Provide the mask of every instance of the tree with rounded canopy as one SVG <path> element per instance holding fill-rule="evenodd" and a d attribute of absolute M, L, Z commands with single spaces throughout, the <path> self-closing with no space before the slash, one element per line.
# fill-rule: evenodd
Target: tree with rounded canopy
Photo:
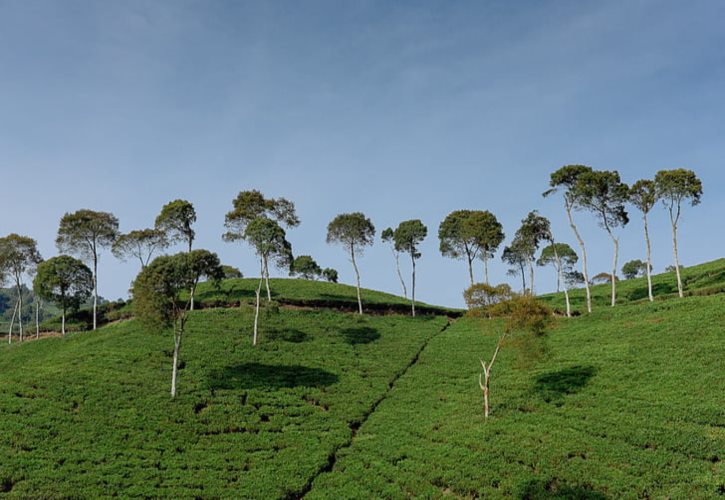
<path fill-rule="evenodd" d="M 526 284 L 525 272 L 526 258 L 526 247 L 521 239 L 514 238 L 511 245 L 505 247 L 502 253 L 502 261 L 508 264 L 511 268 L 506 272 L 510 276 L 515 276 L 520 274 L 522 278 L 522 294 L 525 294 L 527 289 Z"/>
<path fill-rule="evenodd" d="M 568 287 L 569 283 L 566 279 L 566 274 L 572 272 L 574 264 L 578 261 L 578 257 L 575 252 L 568 244 L 562 243 L 555 243 L 552 236 L 550 245 L 543 248 L 537 262 L 538 266 L 554 265 L 557 275 L 557 293 L 561 289 L 562 280 L 564 285 L 563 289 L 565 297 L 566 309 L 567 317 L 571 317 L 571 306 L 568 291 Z"/>
<path fill-rule="evenodd" d="M 399 261 L 400 251 L 396 250 L 395 243 L 393 238 L 394 234 L 394 230 L 390 227 L 383 230 L 381 234 L 381 240 L 384 242 L 389 244 L 395 260 L 396 265 L 396 269 L 397 275 L 401 284 L 404 296 L 407 300 L 407 288 L 400 269 L 400 265 Z"/>
<path fill-rule="evenodd" d="M 166 233 L 158 229 L 144 229 L 140 230 L 134 230 L 119 236 L 112 245 L 112 252 L 116 258 L 125 262 L 127 259 L 132 258 L 138 259 L 142 268 L 146 267 L 151 260 L 155 252 L 168 247 L 168 241 Z"/>
<path fill-rule="evenodd" d="M 593 168 L 583 165 L 566 165 L 557 170 L 550 175 L 550 189 L 544 192 L 542 196 L 547 197 L 555 193 L 560 190 L 563 191 L 564 204 L 570 226 L 575 235 L 580 246 L 582 259 L 582 269 L 583 281 L 585 286 L 587 309 L 590 314 L 592 311 L 592 306 L 590 286 L 587 265 L 587 257 L 585 244 L 579 232 L 572 215 L 572 211 L 576 206 L 576 193 L 575 188 L 578 178 L 583 174 L 591 172 Z"/>
<path fill-rule="evenodd" d="M 634 259 L 625 263 L 622 268 L 622 273 L 625 279 L 631 279 L 647 274 L 649 275 L 647 267 L 648 267 L 648 264 L 638 259 Z"/>
<path fill-rule="evenodd" d="M 463 293 L 463 298 L 469 310 L 468 315 L 473 316 L 479 316 L 492 317 L 488 309 L 492 306 L 502 301 L 510 300 L 514 295 L 511 288 L 508 284 L 504 283 L 494 286 L 483 283 L 477 283 L 467 288 Z"/>
<path fill-rule="evenodd" d="M 411 298 L 412 316 L 415 316 L 415 299 L 416 277 L 416 260 L 422 256 L 417 247 L 427 237 L 427 227 L 418 219 L 402 221 L 395 230 L 393 234 L 394 247 L 396 252 L 404 252 L 410 255 L 411 259 L 412 267 Z"/>
<path fill-rule="evenodd" d="M 253 247 L 260 260 L 260 280 L 256 292 L 256 301 L 254 325 L 252 344 L 256 346 L 258 335 L 258 323 L 262 282 L 265 276 L 264 267 L 269 260 L 273 260 L 279 267 L 289 267 L 292 262 L 292 252 L 290 243 L 287 241 L 285 232 L 278 223 L 264 216 L 259 216 L 246 225 L 243 236 L 245 241 Z"/>
<path fill-rule="evenodd" d="M 516 232 L 514 237 L 515 245 L 513 245 L 523 258 L 529 270 L 529 293 L 534 295 L 534 270 L 535 254 L 539 246 L 542 241 L 551 239 L 551 234 L 550 223 L 547 218 L 540 215 L 534 210 L 528 214 L 521 222 L 521 225 Z"/>
<path fill-rule="evenodd" d="M 578 176 L 574 189 L 575 203 L 579 208 L 593 212 L 598 219 L 599 225 L 606 230 L 613 243 L 614 250 L 611 277 L 611 306 L 614 307 L 616 303 L 616 277 L 619 248 L 619 237 L 614 235 L 614 228 L 623 227 L 630 221 L 625 206 L 629 199 L 629 187 L 620 180 L 620 174 L 616 171 L 590 171 Z"/>
<path fill-rule="evenodd" d="M 0 261 L 5 270 L 12 278 L 14 282 L 17 295 L 17 303 L 19 334 L 19 339 L 22 343 L 24 337 L 22 318 L 23 300 L 22 296 L 23 284 L 23 277 L 34 273 L 38 264 L 43 260 L 37 248 L 37 242 L 31 238 L 13 233 L 0 239 Z M 12 340 L 12 327 L 9 336 L 9 344 Z"/>
<path fill-rule="evenodd" d="M 92 272 L 82 261 L 66 255 L 60 255 L 49 259 L 39 264 L 33 284 L 34 293 L 44 300 L 56 304 L 61 310 L 61 332 L 63 336 L 66 332 L 65 327 L 67 312 L 77 310 L 92 294 L 94 285 Z"/>
<path fill-rule="evenodd" d="M 192 226 L 197 221 L 197 215 L 194 207 L 192 203 L 181 199 L 176 199 L 164 205 L 155 220 L 155 229 L 162 232 L 169 243 L 180 242 L 185 242 L 190 253 L 195 237 L 195 232 Z"/>
<path fill-rule="evenodd" d="M 134 281 L 132 293 L 134 314 L 146 326 L 154 330 L 174 329 L 174 344 L 171 389 L 171 398 L 177 395 L 177 377 L 182 340 L 191 307 L 191 297 L 196 287 L 202 278 L 207 278 L 216 284 L 224 276 L 217 255 L 206 250 L 194 250 L 169 256 L 159 256 L 142 270 Z M 181 294 L 188 294 L 184 299 Z"/>
<path fill-rule="evenodd" d="M 330 268 L 326 268 L 322 270 L 322 275 L 326 281 L 333 283 L 337 283 L 338 281 L 338 272 L 334 269 Z"/>
<path fill-rule="evenodd" d="M 322 274 L 322 270 L 320 267 L 312 257 L 308 255 L 304 255 L 294 258 L 290 267 L 290 275 L 294 276 L 298 275 L 307 280 L 313 280 Z"/>
<path fill-rule="evenodd" d="M 222 265 L 223 274 L 225 279 L 243 278 L 243 273 L 237 268 L 233 266 L 227 265 Z"/>
<path fill-rule="evenodd" d="M 92 267 L 94 284 L 93 303 L 93 330 L 97 330 L 98 280 L 98 268 L 99 254 L 102 248 L 111 247 L 119 235 L 119 221 L 112 213 L 82 209 L 72 213 L 66 213 L 61 219 L 56 242 L 56 246 L 61 253 L 67 253 L 77 255 L 92 262 Z"/>
<path fill-rule="evenodd" d="M 655 182 L 651 180 L 644 179 L 636 181 L 631 187 L 629 193 L 629 202 L 642 212 L 643 217 L 647 264 L 645 265 L 645 269 L 648 285 L 648 296 L 650 301 L 654 300 L 653 296 L 651 274 L 652 265 L 651 252 L 648 224 L 648 214 L 657 202 L 657 192 Z M 627 275 L 623 267 L 623 274 Z"/>
<path fill-rule="evenodd" d="M 245 232 L 248 225 L 257 218 L 264 217 L 276 222 L 280 226 L 288 229 L 298 226 L 300 222 L 293 203 L 284 198 L 267 198 L 258 190 L 240 191 L 232 202 L 233 208 L 226 215 L 224 224 L 228 231 L 221 236 L 225 242 L 233 242 L 245 239 Z M 266 260 L 262 264 L 262 274 L 265 280 L 267 292 L 267 299 L 271 302 L 271 290 L 269 284 L 269 266 Z"/>
<path fill-rule="evenodd" d="M 363 252 L 365 246 L 370 246 L 374 243 L 375 228 L 370 219 L 360 212 L 355 212 L 351 213 L 344 213 L 337 216 L 328 224 L 326 240 L 328 244 L 338 244 L 344 247 L 349 254 L 356 276 L 357 295 L 359 310 L 359 314 L 363 314 L 360 286 L 360 275 L 356 260 Z"/>
<path fill-rule="evenodd" d="M 681 213 L 682 203 L 689 200 L 692 207 L 699 204 L 703 193 L 702 182 L 693 171 L 685 169 L 675 169 L 673 170 L 662 170 L 656 173 L 654 181 L 656 188 L 657 198 L 661 200 L 669 213 L 672 230 L 674 264 L 677 280 L 679 297 L 684 296 L 680 270 L 681 266 L 679 260 L 677 234 L 678 225 Z"/>
<path fill-rule="evenodd" d="M 481 258 L 484 263 L 484 279 L 488 284 L 488 262 L 505 238 L 502 227 L 494 215 L 490 211 L 470 210 L 457 210 L 449 214 L 440 225 L 438 233 L 440 244 L 439 249 L 442 255 L 448 257 L 456 259 L 465 258 L 468 264 L 470 283 L 474 285 L 474 280 L 472 263 L 477 258 Z"/>

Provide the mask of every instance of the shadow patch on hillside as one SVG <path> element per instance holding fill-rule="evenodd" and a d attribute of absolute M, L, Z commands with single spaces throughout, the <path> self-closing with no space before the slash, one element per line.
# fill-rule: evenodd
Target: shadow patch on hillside
<path fill-rule="evenodd" d="M 676 284 L 668 283 L 658 283 L 653 285 L 652 291 L 654 296 L 673 294 L 677 291 Z M 628 293 L 627 298 L 631 301 L 641 300 L 648 297 L 648 289 L 646 285 L 642 287 L 634 289 Z"/>
<path fill-rule="evenodd" d="M 380 338 L 380 334 L 376 329 L 369 327 L 357 327 L 355 328 L 348 328 L 341 330 L 341 334 L 346 342 L 351 345 L 364 344 L 368 344 L 373 342 Z"/>
<path fill-rule="evenodd" d="M 338 382 L 338 376 L 325 370 L 297 365 L 271 365 L 256 363 L 243 363 L 211 371 L 208 378 L 208 385 L 210 389 L 272 389 L 302 387 L 319 387 L 328 386 Z"/>
<path fill-rule="evenodd" d="M 274 329 L 266 332 L 266 337 L 271 340 L 276 340 L 294 343 L 300 343 L 305 342 L 311 340 L 310 336 L 306 333 L 298 329 Z"/>
<path fill-rule="evenodd" d="M 555 478 L 550 480 L 531 480 L 524 485 L 519 496 L 522 500 L 566 499 L 577 500 L 606 500 L 608 497 L 602 493 L 596 491 L 589 485 L 568 485 Z"/>
<path fill-rule="evenodd" d="M 561 400 L 566 395 L 576 393 L 587 385 L 596 372 L 596 368 L 592 366 L 577 365 L 575 366 L 544 374 L 537 376 L 535 380 L 534 388 L 546 402 Z"/>

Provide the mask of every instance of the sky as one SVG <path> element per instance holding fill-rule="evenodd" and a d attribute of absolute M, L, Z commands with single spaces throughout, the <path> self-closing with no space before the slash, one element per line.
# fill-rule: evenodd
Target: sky
<path fill-rule="evenodd" d="M 0 234 L 17 233 L 34 237 L 45 259 L 58 254 L 54 242 L 61 215 L 82 208 L 112 212 L 119 218 L 122 232 L 151 226 L 162 205 L 179 197 L 193 202 L 198 214 L 196 246 L 217 252 L 223 262 L 240 268 L 248 277 L 257 274 L 258 262 L 249 246 L 222 242 L 224 216 L 238 191 L 254 189 L 295 202 L 302 224 L 287 233 L 296 255 L 311 254 L 321 266 L 338 268 L 342 282 L 354 283 L 354 273 L 343 249 L 325 244 L 326 224 L 338 213 L 360 211 L 372 219 L 379 234 L 359 262 L 364 287 L 401 293 L 390 248 L 380 242 L 379 231 L 407 219 L 421 219 L 429 229 L 417 267 L 417 298 L 428 303 L 459 306 L 468 281 L 466 263 L 442 257 L 438 250 L 437 225 L 455 209 L 488 209 L 500 219 L 509 242 L 523 217 L 534 208 L 551 220 L 557 240 L 576 246 L 560 197 L 542 198 L 551 172 L 565 164 L 585 164 L 600 170 L 618 170 L 626 183 L 653 176 L 659 169 L 692 168 L 704 182 L 702 204 L 684 209 L 679 231 L 681 263 L 689 265 L 724 257 L 725 168 L 725 1 L 708 1 L 437 1 L 156 1 L 0 0 L 0 183 L 4 208 L 0 216 Z M 588 247 L 590 275 L 611 269 L 612 244 L 591 213 L 576 213 L 575 217 Z M 99 293 L 110 299 L 125 297 L 139 264 L 120 262 L 105 250 L 99 266 Z M 672 262 L 671 232 L 666 211 L 659 205 L 651 215 L 654 269 L 659 273 Z M 631 208 L 631 223 L 621 231 L 621 263 L 645 256 L 640 214 Z M 491 280 L 519 286 L 519 279 L 508 276 L 498 253 L 490 266 Z M 536 281 L 537 293 L 554 289 L 554 270 L 539 269 Z M 475 272 L 481 281 L 484 267 L 479 261 Z"/>

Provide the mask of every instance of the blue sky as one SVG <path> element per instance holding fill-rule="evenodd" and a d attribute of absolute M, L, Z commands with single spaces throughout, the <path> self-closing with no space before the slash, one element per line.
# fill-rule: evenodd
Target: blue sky
<path fill-rule="evenodd" d="M 251 276 L 258 267 L 248 246 L 222 243 L 223 220 L 237 191 L 256 188 L 271 197 L 284 196 L 295 202 L 303 224 L 288 233 L 296 254 L 312 254 L 321 265 L 338 268 L 343 282 L 353 283 L 352 269 L 341 249 L 325 245 L 326 224 L 339 212 L 364 211 L 380 230 L 408 218 L 421 218 L 430 230 L 418 268 L 418 297 L 424 301 L 458 306 L 467 280 L 466 264 L 439 256 L 436 227 L 449 211 L 463 208 L 492 210 L 510 238 L 529 209 L 537 209 L 551 219 L 558 239 L 575 245 L 560 199 L 542 199 L 549 173 L 563 164 L 584 163 L 598 169 L 617 169 L 627 183 L 653 175 L 659 169 L 690 167 L 704 180 L 703 204 L 685 211 L 681 225 L 681 258 L 685 265 L 722 257 L 725 172 L 725 2 L 718 1 L 387 2 L 95 1 L 0 0 L 0 165 L 3 205 L 0 234 L 15 232 L 35 237 L 45 258 L 55 255 L 54 240 L 59 219 L 67 211 L 85 208 L 115 212 L 124 231 L 150 226 L 164 202 L 185 197 L 198 207 L 198 246 L 217 251 L 223 260 Z M 399 292 L 390 250 L 379 242 L 360 260 L 363 286 Z M 138 265 L 120 263 L 107 251 L 101 260 L 99 293 L 110 298 L 124 297 Z M 589 248 L 592 274 L 609 269 L 612 245 L 590 214 L 576 214 Z M 664 209 L 656 208 L 651 223 L 655 269 L 660 272 L 672 259 L 669 225 Z M 621 262 L 644 255 L 642 224 L 636 213 L 622 235 Z M 519 282 L 507 276 L 498 254 L 491 268 L 492 281 Z M 555 282 L 552 270 L 538 272 L 538 292 L 553 288 Z"/>

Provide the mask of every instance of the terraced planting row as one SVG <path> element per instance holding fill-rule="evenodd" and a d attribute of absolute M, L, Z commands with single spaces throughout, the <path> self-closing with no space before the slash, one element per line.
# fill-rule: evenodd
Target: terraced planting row
<path fill-rule="evenodd" d="M 457 320 L 445 333 L 432 339 L 417 361 L 360 429 L 351 447 L 340 451 L 333 470 L 318 477 L 308 498 L 434 498 L 451 495 L 467 498 L 495 498 L 505 496 L 520 498 L 711 498 L 725 493 L 725 412 L 723 364 L 725 357 L 725 296 L 718 295 L 601 310 L 591 316 L 559 321 L 548 338 L 548 352 L 535 365 L 521 366 L 513 349 L 503 350 L 492 373 L 492 416 L 484 422 L 481 393 L 478 387 L 479 356 L 491 356 L 500 325 L 495 321 Z"/>
<path fill-rule="evenodd" d="M 235 308 L 194 312 L 184 341 L 179 395 L 175 401 L 168 399 L 172 341 L 171 334 L 148 334 L 134 321 L 111 325 L 99 331 L 0 348 L 0 457 L 0 493 L 21 497 L 98 496 L 117 494 L 137 496 L 284 498 L 301 494 L 338 448 L 348 443 L 353 432 L 428 340 L 446 326 L 447 319 L 431 317 L 411 318 L 399 316 L 366 317 L 323 311 L 282 311 L 264 316 L 260 346 L 250 346 L 251 314 Z"/>

